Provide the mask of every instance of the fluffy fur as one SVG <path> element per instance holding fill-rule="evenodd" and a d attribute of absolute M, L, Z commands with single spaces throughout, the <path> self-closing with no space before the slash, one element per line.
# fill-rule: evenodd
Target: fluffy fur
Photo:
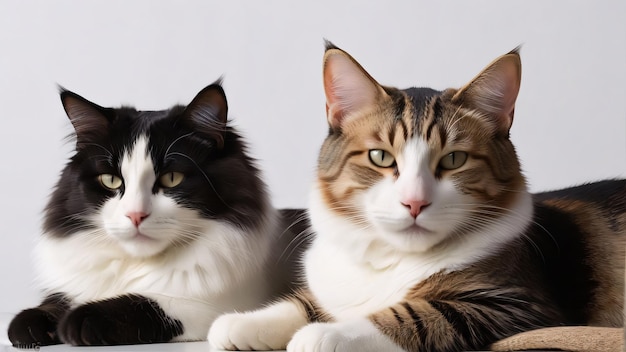
<path fill-rule="evenodd" d="M 237 132 L 228 125 L 226 96 L 217 82 L 203 89 L 188 106 L 176 106 L 164 111 L 139 111 L 127 107 L 116 109 L 100 107 L 69 91 L 61 91 L 61 101 L 76 132 L 76 151 L 63 171 L 46 209 L 44 232 L 35 249 L 37 280 L 47 297 L 41 305 L 18 314 L 10 324 L 9 337 L 15 346 L 45 345 L 63 342 L 75 345 L 98 345 L 200 340 L 205 338 L 211 322 L 221 313 L 254 308 L 287 290 L 291 280 L 290 256 L 298 251 L 289 246 L 294 235 L 306 227 L 297 211 L 276 211 L 270 204 L 264 185 Z"/>
<path fill-rule="evenodd" d="M 398 89 L 379 85 L 350 55 L 329 43 L 324 59 L 324 77 L 329 133 L 322 146 L 309 209 L 315 238 L 304 256 L 304 286 L 298 293 L 265 308 L 242 314 L 227 314 L 217 319 L 207 336 L 215 347 L 231 349 L 282 349 L 293 351 L 450 351 L 485 349 L 499 339 L 535 328 L 564 325 L 621 326 L 624 283 L 624 250 L 626 246 L 626 180 L 606 181 L 549 193 L 529 195 L 509 133 L 521 78 L 521 63 L 517 49 L 498 58 L 462 88 L 437 91 L 426 88 Z"/>

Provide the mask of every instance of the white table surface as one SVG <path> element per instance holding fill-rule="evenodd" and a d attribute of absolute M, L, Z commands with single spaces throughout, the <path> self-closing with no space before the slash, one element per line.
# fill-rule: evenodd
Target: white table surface
<path fill-rule="evenodd" d="M 134 345 L 114 346 L 80 347 L 65 345 L 57 345 L 40 347 L 40 351 L 49 352 L 59 352 L 63 351 L 78 352 L 165 352 L 213 352 L 217 351 L 210 346 L 205 340 L 200 342 L 169 343 L 157 344 Z M 7 331 L 8 325 L 13 316 L 13 313 L 0 313 L 0 352 L 34 351 L 35 350 L 20 349 L 12 347 L 7 335 Z"/>
<path fill-rule="evenodd" d="M 164 351 L 173 352 L 202 352 L 217 351 L 211 347 L 208 342 L 186 342 L 184 343 L 168 343 L 158 344 L 136 345 L 112 346 L 80 347 L 65 345 L 57 345 L 41 347 L 39 351 L 50 352 L 59 352 L 63 351 L 80 352 L 160 352 Z M 4 345 L 0 347 L 0 352 L 15 352 L 20 351 L 22 352 L 30 350 L 18 349 L 10 346 Z"/>

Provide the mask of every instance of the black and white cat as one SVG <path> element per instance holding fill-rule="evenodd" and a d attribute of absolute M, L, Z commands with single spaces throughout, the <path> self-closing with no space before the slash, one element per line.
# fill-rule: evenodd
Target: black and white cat
<path fill-rule="evenodd" d="M 22 311 L 14 318 L 9 327 L 9 338 L 15 346 L 35 346 L 62 343 L 77 345 L 131 344 L 205 339 L 209 327 L 216 316 L 227 311 L 252 309 L 286 291 L 292 282 L 290 259 L 297 251 L 289 247 L 294 237 L 307 226 L 299 211 L 278 211 L 271 206 L 265 186 L 239 135 L 227 122 L 227 100 L 219 81 L 203 89 L 188 106 L 177 106 L 161 111 L 138 111 L 131 107 L 103 108 L 67 90 L 60 91 L 63 106 L 75 130 L 76 151 L 64 169 L 45 211 L 44 232 L 35 248 L 37 279 L 46 296 L 40 306 Z"/>

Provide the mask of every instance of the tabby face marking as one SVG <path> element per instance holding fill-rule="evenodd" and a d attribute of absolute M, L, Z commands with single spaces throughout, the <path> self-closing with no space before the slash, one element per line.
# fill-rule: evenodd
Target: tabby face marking
<path fill-rule="evenodd" d="M 341 133 L 336 136 L 331 135 L 324 144 L 320 158 L 320 189 L 329 208 L 365 226 L 376 228 L 382 240 L 404 251 L 424 252 L 469 227 L 476 229 L 486 224 L 477 214 L 488 211 L 493 215 L 515 204 L 515 197 L 495 197 L 489 193 L 493 187 L 501 187 L 489 176 L 493 167 L 507 167 L 518 168 L 514 162 L 510 166 L 494 165 L 483 157 L 491 148 L 480 135 L 475 139 L 467 130 L 485 127 L 485 122 L 470 111 L 440 107 L 435 109 L 434 105 L 443 104 L 440 98 L 425 101 L 424 116 L 415 116 L 411 103 L 407 99 L 405 112 L 399 119 L 393 115 L 394 108 L 391 99 L 373 113 L 367 113 L 346 122 Z M 394 167 L 382 167 L 372 162 L 369 152 L 373 150 L 384 150 L 392 155 L 396 163 Z M 514 179 L 511 190 L 524 185 L 519 179 Z M 493 198 L 500 198 L 498 204 Z"/>
<path fill-rule="evenodd" d="M 512 209 L 525 202 L 518 195 L 525 190 L 525 183 L 508 134 L 519 83 L 515 68 L 520 62 L 516 55 L 505 56 L 490 66 L 466 87 L 439 92 L 423 88 L 400 90 L 379 85 L 354 59 L 340 50 L 330 48 L 325 55 L 325 84 L 330 132 L 320 151 L 318 174 L 318 188 L 328 208 L 361 227 L 376 229 L 381 240 L 399 250 L 422 253 L 453 240 L 460 234 L 486 230 L 495 218 L 511 216 Z"/>

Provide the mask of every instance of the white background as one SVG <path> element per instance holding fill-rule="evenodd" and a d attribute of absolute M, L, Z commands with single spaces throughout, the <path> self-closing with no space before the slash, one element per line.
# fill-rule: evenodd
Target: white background
<path fill-rule="evenodd" d="M 522 44 L 523 77 L 512 134 L 532 191 L 556 188 L 602 178 L 626 176 L 626 1 L 380 1 L 376 2 L 327 0 L 303 1 L 10 1 L 0 0 L 0 227 L 0 277 L 2 282 L 0 312 L 14 313 L 38 302 L 38 292 L 31 287 L 30 247 L 39 234 L 42 211 L 52 187 L 73 147 L 63 139 L 72 131 L 58 98 L 57 83 L 103 106 L 134 105 L 140 109 L 159 110 L 177 103 L 187 104 L 199 90 L 223 75 L 230 106 L 230 117 L 248 139 L 252 154 L 259 159 L 277 207 L 305 207 L 319 147 L 326 133 L 321 70 L 324 37 L 351 53 L 380 83 L 402 87 L 429 86 L 438 89 L 464 84 L 496 57 Z"/>

